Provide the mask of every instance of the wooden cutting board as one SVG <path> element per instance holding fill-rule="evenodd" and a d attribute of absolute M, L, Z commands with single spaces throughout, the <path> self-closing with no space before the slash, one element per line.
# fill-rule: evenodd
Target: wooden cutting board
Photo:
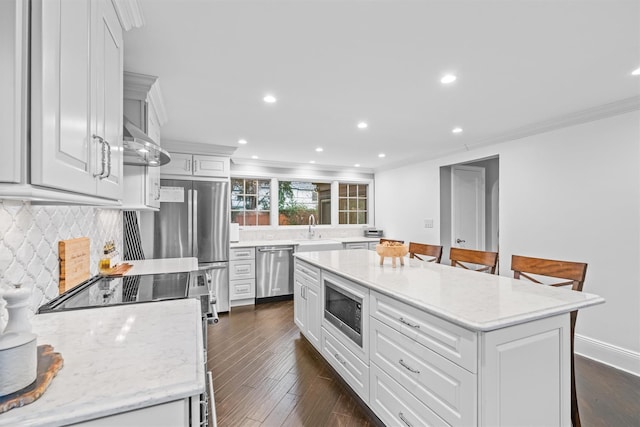
<path fill-rule="evenodd" d="M 90 239 L 87 237 L 75 238 L 77 239 L 63 240 L 59 241 L 58 247 L 60 264 L 59 289 L 60 294 L 85 281 L 90 278 Z"/>

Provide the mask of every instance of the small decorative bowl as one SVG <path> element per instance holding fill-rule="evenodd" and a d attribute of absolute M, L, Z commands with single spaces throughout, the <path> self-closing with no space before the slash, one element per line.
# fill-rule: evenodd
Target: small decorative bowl
<path fill-rule="evenodd" d="M 400 258 L 400 263 L 403 267 L 404 263 L 404 257 L 408 252 L 408 247 L 404 245 L 392 246 L 386 246 L 382 244 L 378 244 L 376 247 L 376 251 L 380 258 L 380 265 L 384 264 L 384 257 L 392 257 L 392 267 L 396 268 L 396 258 Z"/>

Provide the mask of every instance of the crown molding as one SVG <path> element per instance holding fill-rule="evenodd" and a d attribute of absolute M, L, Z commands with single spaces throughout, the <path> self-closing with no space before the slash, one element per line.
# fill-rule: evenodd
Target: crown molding
<path fill-rule="evenodd" d="M 145 24 L 139 0 L 111 0 L 114 6 L 122 27 L 126 32 L 134 28 L 142 28 Z"/>
<path fill-rule="evenodd" d="M 495 144 L 503 143 L 572 126 L 627 113 L 633 111 L 640 110 L 640 96 L 634 96 L 609 103 L 556 117 L 551 119 L 516 128 L 498 135 L 468 143 L 461 147 L 433 152 L 426 154 L 412 156 L 410 160 L 401 161 L 390 163 L 375 169 L 375 172 L 390 170 L 405 166 L 456 154 L 467 152 L 474 149 Z"/>
<path fill-rule="evenodd" d="M 274 169 L 297 170 L 301 169 L 326 172 L 350 172 L 356 174 L 368 175 L 373 174 L 374 170 L 370 168 L 359 167 L 359 168 L 331 165 L 315 164 L 275 161 L 259 160 L 233 157 L 231 160 L 233 165 L 237 165 L 243 167 L 248 166 L 262 167 Z"/>
<path fill-rule="evenodd" d="M 640 109 L 640 96 L 634 96 L 598 106 L 563 115 L 547 120 L 520 127 L 494 137 L 483 139 L 467 145 L 470 148 L 478 147 L 520 139 L 530 136 L 547 132 L 579 124 L 581 124 L 606 118 L 626 113 Z"/>
<path fill-rule="evenodd" d="M 203 155 L 216 155 L 231 156 L 236 150 L 238 147 L 203 143 L 185 142 L 186 141 L 168 140 L 163 138 L 162 143 L 162 147 L 172 153 L 202 154 Z"/>
<path fill-rule="evenodd" d="M 161 91 L 159 78 L 156 76 L 124 71 L 123 76 L 123 87 L 127 98 L 132 98 L 144 101 L 148 100 L 155 112 L 157 116 L 160 126 L 164 125 L 168 120 L 168 118 Z"/>

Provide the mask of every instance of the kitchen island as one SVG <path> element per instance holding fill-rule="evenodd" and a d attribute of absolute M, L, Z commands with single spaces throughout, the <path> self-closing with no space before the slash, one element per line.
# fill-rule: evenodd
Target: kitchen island
<path fill-rule="evenodd" d="M 0 426 L 57 426 L 75 424 L 86 426 L 127 425 L 180 426 L 199 425 L 200 397 L 205 391 L 205 363 L 200 306 L 195 298 L 176 300 L 39 314 L 33 318 L 33 332 L 37 335 L 38 345 L 49 344 L 64 358 L 64 365 L 40 399 L 28 405 L 0 414 Z"/>
<path fill-rule="evenodd" d="M 389 265 L 380 265 L 377 254 L 365 250 L 296 253 L 294 317 L 302 332 L 343 379 L 383 422 L 389 425 L 476 425 L 486 426 L 537 425 L 570 425 L 570 330 L 569 313 L 574 310 L 605 302 L 599 296 L 436 264 L 407 259 L 403 267 L 393 268 Z"/>

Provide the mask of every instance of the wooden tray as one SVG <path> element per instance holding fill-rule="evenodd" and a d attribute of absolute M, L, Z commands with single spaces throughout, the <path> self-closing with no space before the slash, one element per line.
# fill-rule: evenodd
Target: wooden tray
<path fill-rule="evenodd" d="M 63 367 L 63 359 L 60 353 L 53 352 L 53 347 L 50 345 L 41 345 L 37 347 L 38 356 L 37 367 L 37 378 L 32 384 L 20 390 L 8 395 L 0 397 L 0 414 L 8 411 L 16 407 L 22 407 L 35 401 L 42 396 L 57 373 Z"/>
<path fill-rule="evenodd" d="M 101 274 L 108 277 L 121 277 L 129 271 L 133 266 L 133 265 L 126 263 L 122 263 L 102 273 Z"/>

